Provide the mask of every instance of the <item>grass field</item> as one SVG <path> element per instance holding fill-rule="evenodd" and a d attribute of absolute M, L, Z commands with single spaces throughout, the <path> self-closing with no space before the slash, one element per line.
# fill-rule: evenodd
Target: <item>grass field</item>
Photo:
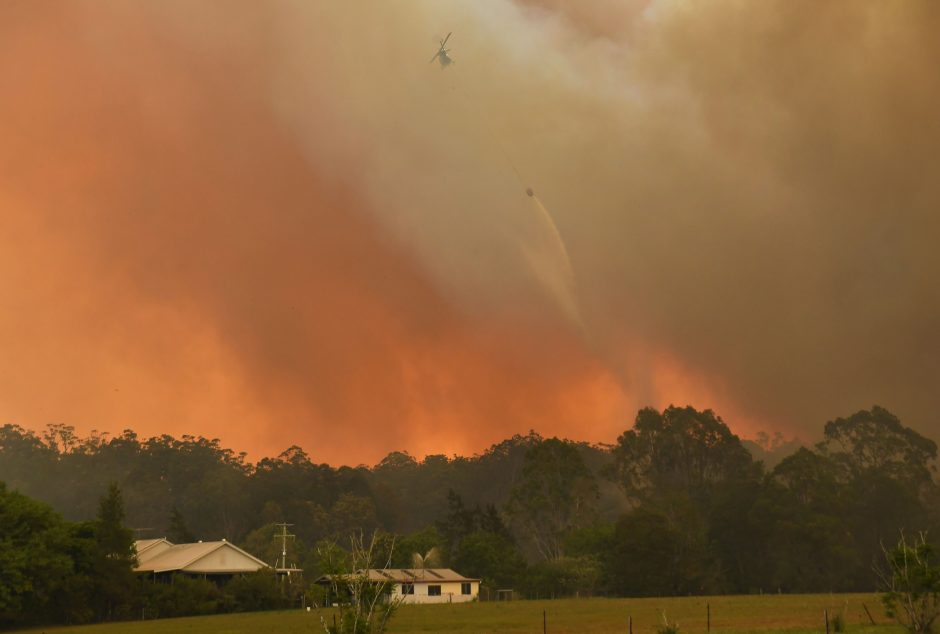
<path fill-rule="evenodd" d="M 706 632 L 706 604 L 711 607 L 711 631 L 733 634 L 784 631 L 793 633 L 825 632 L 824 610 L 843 613 L 848 632 L 890 634 L 902 632 L 901 628 L 889 624 L 876 594 L 852 594 L 848 595 L 781 595 L 632 599 L 577 599 L 443 605 L 403 606 L 391 623 L 390 632 L 402 634 L 435 632 L 484 633 L 537 633 L 542 631 L 543 610 L 546 616 L 548 632 L 552 634 L 627 632 L 628 617 L 633 616 L 633 631 L 637 634 L 652 634 L 661 623 L 664 610 L 670 622 L 678 622 L 682 633 Z M 225 615 L 71 627 L 41 628 L 27 631 L 63 634 L 294 634 L 322 632 L 320 616 L 331 622 L 333 612 L 329 610 L 303 612 L 293 611 Z M 879 626 L 872 627 L 862 605 L 867 605 Z"/>

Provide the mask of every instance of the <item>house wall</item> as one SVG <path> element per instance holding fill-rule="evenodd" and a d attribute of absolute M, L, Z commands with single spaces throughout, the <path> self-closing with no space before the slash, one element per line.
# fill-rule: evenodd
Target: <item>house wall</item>
<path fill-rule="evenodd" d="M 399 598 L 403 596 L 403 603 L 447 603 L 470 602 L 478 599 L 479 591 L 479 581 L 470 581 L 471 591 L 469 595 L 461 595 L 461 582 L 442 582 L 438 584 L 418 582 L 414 584 L 414 594 L 401 595 L 402 584 L 395 584 L 393 592 L 394 598 Z M 441 596 L 428 596 L 428 585 L 441 585 Z"/>

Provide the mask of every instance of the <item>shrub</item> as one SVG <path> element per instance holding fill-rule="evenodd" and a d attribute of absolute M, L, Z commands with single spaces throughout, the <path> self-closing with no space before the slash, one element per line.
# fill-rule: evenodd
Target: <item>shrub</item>
<path fill-rule="evenodd" d="M 521 580 L 521 590 L 527 598 L 538 598 L 574 596 L 578 595 L 591 596 L 599 584 L 601 572 L 600 565 L 593 556 L 582 556 L 580 557 L 563 557 L 559 559 L 537 563 L 526 570 Z"/>
<path fill-rule="evenodd" d="M 163 618 L 183 616 L 215 614 L 222 606 L 223 594 L 215 584 L 204 579 L 189 577 L 185 575 L 175 575 L 170 583 L 144 583 L 144 617 L 149 618 Z"/>
<path fill-rule="evenodd" d="M 268 570 L 237 577 L 224 586 L 225 604 L 225 611 L 232 611 L 237 612 L 270 610 L 288 607 L 289 602 L 281 585 L 282 584 L 273 571 Z"/>
<path fill-rule="evenodd" d="M 926 537 L 922 534 L 911 544 L 903 536 L 892 550 L 885 552 L 888 568 L 888 572 L 881 572 L 882 580 L 888 591 L 882 598 L 887 614 L 907 628 L 910 633 L 925 634 L 932 631 L 933 624 L 940 615 L 940 571 L 934 547 L 926 541 Z"/>

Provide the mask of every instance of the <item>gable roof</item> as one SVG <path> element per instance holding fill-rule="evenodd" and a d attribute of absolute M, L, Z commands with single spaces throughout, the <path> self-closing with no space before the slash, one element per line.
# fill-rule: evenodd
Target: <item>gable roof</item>
<path fill-rule="evenodd" d="M 135 541 L 135 546 L 137 557 L 138 565 L 154 557 L 163 552 L 174 545 L 165 538 L 153 539 L 139 540 Z"/>
<path fill-rule="evenodd" d="M 157 573 L 179 571 L 183 572 L 223 574 L 228 573 L 254 572 L 269 565 L 227 541 L 202 542 L 174 545 L 166 540 L 139 540 L 138 553 L 143 552 L 143 558 L 138 554 L 138 564 L 134 571 Z M 155 550 L 155 545 L 147 542 L 162 542 L 168 546 L 151 557 L 146 556 L 148 550 Z"/>
<path fill-rule="evenodd" d="M 159 538 L 157 539 L 143 539 L 135 541 L 135 547 L 138 554 L 139 555 L 151 548 L 157 544 L 163 542 L 172 545 L 166 538 Z"/>

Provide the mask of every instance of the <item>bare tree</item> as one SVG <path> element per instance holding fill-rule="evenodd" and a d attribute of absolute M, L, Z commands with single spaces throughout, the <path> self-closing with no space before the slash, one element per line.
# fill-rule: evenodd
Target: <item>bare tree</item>
<path fill-rule="evenodd" d="M 388 622 L 403 600 L 403 596 L 395 597 L 392 593 L 394 586 L 393 580 L 380 574 L 370 574 L 370 570 L 379 568 L 377 559 L 383 557 L 381 569 L 390 568 L 394 546 L 394 538 L 385 554 L 382 541 L 374 531 L 369 542 L 365 542 L 362 532 L 350 536 L 350 549 L 346 552 L 334 543 L 321 544 L 317 551 L 329 582 L 331 595 L 338 598 L 339 620 L 331 625 L 321 614 L 320 621 L 326 634 L 377 634 L 385 632 Z"/>

